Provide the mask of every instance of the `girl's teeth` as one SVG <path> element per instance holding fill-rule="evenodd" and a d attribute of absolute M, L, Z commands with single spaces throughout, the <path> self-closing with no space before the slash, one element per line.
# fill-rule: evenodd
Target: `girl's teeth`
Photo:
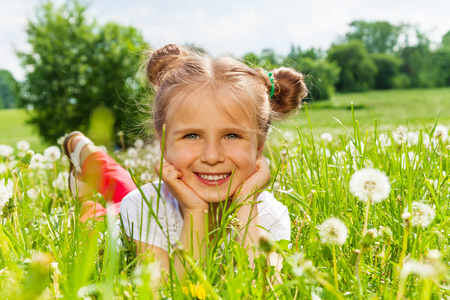
<path fill-rule="evenodd" d="M 199 174 L 199 176 L 203 179 L 211 181 L 217 181 L 225 178 L 229 175 L 207 175 Z"/>

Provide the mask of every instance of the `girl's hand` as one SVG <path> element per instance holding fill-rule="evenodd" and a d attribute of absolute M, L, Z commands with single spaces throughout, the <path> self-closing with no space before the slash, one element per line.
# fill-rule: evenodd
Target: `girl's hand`
<path fill-rule="evenodd" d="M 181 205 L 184 212 L 203 212 L 209 209 L 209 205 L 204 201 L 200 199 L 196 193 L 181 180 L 182 173 L 176 169 L 173 165 L 168 162 L 164 162 L 162 166 L 162 175 L 160 172 L 161 164 L 157 164 L 155 167 L 155 170 L 162 179 L 170 192 Z"/>
<path fill-rule="evenodd" d="M 255 192 L 259 191 L 265 188 L 270 180 L 270 171 L 265 157 L 261 156 L 256 159 L 256 167 L 255 171 L 249 178 L 245 180 L 240 189 L 238 195 L 235 195 L 235 199 L 238 201 L 246 200 L 250 196 L 255 194 Z"/>

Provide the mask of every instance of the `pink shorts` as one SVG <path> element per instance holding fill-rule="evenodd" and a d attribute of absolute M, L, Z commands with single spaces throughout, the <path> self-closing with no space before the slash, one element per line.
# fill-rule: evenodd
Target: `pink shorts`
<path fill-rule="evenodd" d="M 84 162 L 82 168 L 83 181 L 87 182 L 93 186 L 96 191 L 103 195 L 107 203 L 113 204 L 107 208 L 107 209 L 97 202 L 91 201 L 84 201 L 81 206 L 81 215 L 80 220 L 84 222 L 85 221 L 92 218 L 97 218 L 109 214 L 118 215 L 120 211 L 120 204 L 123 198 L 130 192 L 137 188 L 130 175 L 124 168 L 112 159 L 109 155 L 102 151 L 98 151 L 89 155 Z"/>

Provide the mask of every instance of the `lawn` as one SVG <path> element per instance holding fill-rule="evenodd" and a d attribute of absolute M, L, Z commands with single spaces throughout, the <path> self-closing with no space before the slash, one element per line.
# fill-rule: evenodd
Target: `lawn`
<path fill-rule="evenodd" d="M 19 109 L 11 109 L 7 110 L 0 110 L 0 144 L 6 144 L 11 146 L 15 148 L 18 141 L 25 140 L 29 142 L 31 148 L 36 152 L 42 153 L 44 149 L 50 145 L 46 143 L 38 136 L 36 132 L 32 126 L 26 123 L 27 117 L 26 111 Z"/>

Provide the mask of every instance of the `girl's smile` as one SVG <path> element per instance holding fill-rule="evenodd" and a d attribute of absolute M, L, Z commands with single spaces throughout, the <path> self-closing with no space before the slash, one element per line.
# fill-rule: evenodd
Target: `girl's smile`
<path fill-rule="evenodd" d="M 166 142 L 164 152 L 165 159 L 182 173 L 181 180 L 199 196 L 204 202 L 219 202 L 234 194 L 243 182 L 255 172 L 257 157 L 261 155 L 262 147 L 258 147 L 258 131 L 250 122 L 249 118 L 238 105 L 227 99 L 207 99 L 214 96 L 208 93 L 196 92 L 188 94 L 179 94 L 172 101 L 167 120 L 166 132 Z M 221 106 L 215 104 L 221 102 Z"/>

